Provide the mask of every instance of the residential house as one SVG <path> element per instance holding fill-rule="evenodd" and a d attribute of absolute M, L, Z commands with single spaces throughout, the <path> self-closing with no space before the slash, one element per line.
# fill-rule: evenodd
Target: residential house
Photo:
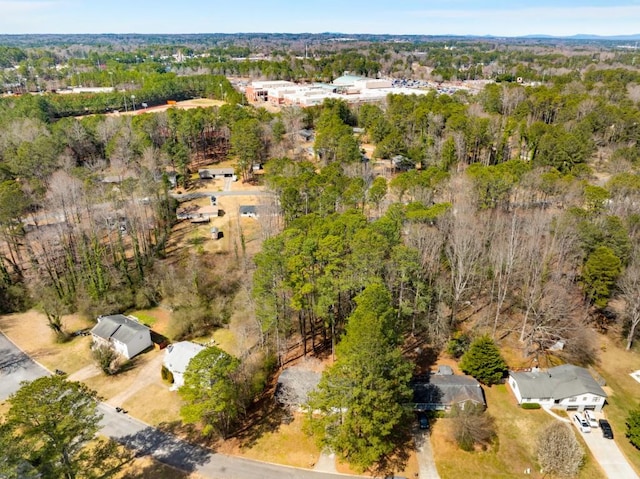
<path fill-rule="evenodd" d="M 526 403 L 537 403 L 544 407 L 578 411 L 591 410 L 600 411 L 604 405 L 607 395 L 602 388 L 591 375 L 587 369 L 569 364 L 565 364 L 543 371 L 535 367 L 531 371 L 519 372 L 510 371 L 508 382 L 516 397 L 519 404 Z"/>
<path fill-rule="evenodd" d="M 213 205 L 198 206 L 196 205 L 190 205 L 180 208 L 178 208 L 176 212 L 176 218 L 179 220 L 183 220 L 187 219 L 194 223 L 208 223 L 212 217 L 213 218 L 220 216 L 220 211 L 218 207 Z"/>
<path fill-rule="evenodd" d="M 241 205 L 239 208 L 239 213 L 241 217 L 246 217 L 257 218 L 258 216 L 257 207 L 254 205 Z"/>
<path fill-rule="evenodd" d="M 234 168 L 217 168 L 211 169 L 199 169 L 198 174 L 200 179 L 215 179 L 232 178 L 233 181 L 237 181 Z"/>
<path fill-rule="evenodd" d="M 174 391 L 184 384 L 184 374 L 191 360 L 199 353 L 206 348 L 206 346 L 188 341 L 182 341 L 177 343 L 169 345 L 165 350 L 165 356 L 163 360 L 163 365 L 173 376 L 173 384 L 171 388 Z"/>
<path fill-rule="evenodd" d="M 119 354 L 128 359 L 130 359 L 153 345 L 151 337 L 150 329 L 131 316 L 126 316 L 119 314 L 114 315 L 102 316 L 97 317 L 98 323 L 91 331 L 94 346 L 95 345 L 105 345 L 113 349 Z"/>
<path fill-rule="evenodd" d="M 463 408 L 468 404 L 474 404 L 486 407 L 485 397 L 480 383 L 472 377 L 464 375 L 455 375 L 449 366 L 439 366 L 438 371 L 429 375 L 416 377 L 412 380 L 411 385 L 414 393 L 413 398 L 413 408 L 418 411 L 441 410 L 450 410 L 455 404 Z"/>

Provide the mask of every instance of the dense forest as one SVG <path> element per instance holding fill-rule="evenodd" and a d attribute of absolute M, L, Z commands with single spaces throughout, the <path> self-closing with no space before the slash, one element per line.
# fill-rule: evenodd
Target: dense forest
<path fill-rule="evenodd" d="M 551 347 L 561 342 L 565 348 L 553 355 L 584 366 L 597 361 L 594 327 L 632 348 L 640 318 L 640 108 L 640 71 L 635 65 L 635 53 L 616 49 L 616 44 L 508 44 L 461 39 L 347 43 L 282 39 L 227 46 L 223 37 L 201 47 L 186 44 L 124 47 L 118 42 L 94 50 L 55 45 L 0 47 L 5 91 L 13 85 L 34 93 L 0 98 L 0 309 L 5 313 L 36 306 L 46 313 L 52 328 L 64 337 L 60 316 L 76 310 L 92 318 L 105 311 L 123 311 L 166 303 L 172 304 L 175 338 L 198 337 L 228 322 L 231 299 L 243 283 L 249 284 L 264 368 L 278 369 L 295 355 L 329 355 L 337 358 L 311 402 L 317 410 L 355 410 L 376 404 L 387 412 L 385 417 L 327 418 L 310 427 L 339 453 L 365 469 L 392 452 L 399 438 L 387 430 L 374 446 L 361 433 L 378 420 L 391 427 L 401 423 L 413 368 L 406 353 L 418 345 L 466 350 L 473 337 L 488 337 L 517 351 L 524 365 L 535 359 L 542 364 Z M 186 251 L 174 262 L 166 249 L 178 206 L 168 173 L 178 174 L 178 190 L 187 191 L 197 165 L 233 158 L 243 181 L 262 181 L 277 199 L 277 220 L 264 225 L 261 251 L 244 263 L 229 253 L 224 273 L 219 271 L 220 258 Z M 487 79 L 480 93 L 390 95 L 380 104 L 351 105 L 335 99 L 305 110 L 288 106 L 275 113 L 247 104 L 226 76 L 328 81 L 347 71 L 366 76 L 423 77 L 434 81 Z M 149 104 L 204 96 L 227 101 L 223 106 L 128 116 L 91 115 L 119 109 L 129 96 Z M 115 88 L 112 93 L 60 95 L 49 90 L 77 84 Z M 314 131 L 313 158 L 306 154 L 296 133 L 303 127 Z M 243 397 L 243 410 L 260 391 L 256 387 Z M 265 174 L 255 178 L 251 167 L 264 162 Z M 390 159 L 400 156 L 406 160 L 400 169 Z M 224 435 L 234 430 L 225 417 Z M 160 58 L 180 50 L 180 58 Z M 264 54 L 257 60 L 236 58 Z"/>

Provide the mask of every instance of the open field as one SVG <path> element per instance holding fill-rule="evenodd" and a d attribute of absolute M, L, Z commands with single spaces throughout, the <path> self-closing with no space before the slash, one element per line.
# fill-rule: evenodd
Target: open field
<path fill-rule="evenodd" d="M 169 104 L 161 105 L 145 108 L 138 108 L 134 111 L 109 113 L 106 116 L 119 116 L 123 115 L 127 116 L 138 115 L 146 113 L 154 113 L 164 111 L 170 108 L 186 109 L 199 108 L 205 108 L 215 106 L 220 106 L 226 104 L 223 101 L 203 98 L 179 101 L 174 104 Z"/>

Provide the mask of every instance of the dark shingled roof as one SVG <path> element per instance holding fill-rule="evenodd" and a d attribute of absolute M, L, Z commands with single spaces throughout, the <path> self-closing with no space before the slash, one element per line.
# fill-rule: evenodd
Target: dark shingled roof
<path fill-rule="evenodd" d="M 462 375 L 437 374 L 433 374 L 427 377 L 417 379 L 412 382 L 412 388 L 414 392 L 413 402 L 417 404 L 422 404 L 433 407 L 437 405 L 449 407 L 455 404 L 471 401 L 485 405 L 485 401 L 483 391 L 478 381 L 471 377 Z"/>
<path fill-rule="evenodd" d="M 91 331 L 93 335 L 108 340 L 111 338 L 125 344 L 134 337 L 141 331 L 148 331 L 149 328 L 130 318 L 120 314 L 115 315 L 98 317 L 99 322 Z"/>
<path fill-rule="evenodd" d="M 546 371 L 516 372 L 510 372 L 510 376 L 514 378 L 517 383 L 520 393 L 523 398 L 545 398 L 562 399 L 581 395 L 587 393 L 607 398 L 607 394 L 593 378 L 587 369 L 569 364 L 565 364 L 550 369 Z"/>

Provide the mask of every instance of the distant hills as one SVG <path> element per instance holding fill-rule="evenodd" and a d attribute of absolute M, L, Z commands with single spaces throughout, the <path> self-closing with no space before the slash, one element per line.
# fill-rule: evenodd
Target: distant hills
<path fill-rule="evenodd" d="M 601 40 L 624 41 L 640 41 L 640 33 L 636 34 L 626 35 L 605 36 L 590 34 L 578 34 L 570 36 L 556 36 L 540 34 L 535 34 L 522 36 L 519 38 L 544 39 L 563 39 L 586 40 Z"/>

